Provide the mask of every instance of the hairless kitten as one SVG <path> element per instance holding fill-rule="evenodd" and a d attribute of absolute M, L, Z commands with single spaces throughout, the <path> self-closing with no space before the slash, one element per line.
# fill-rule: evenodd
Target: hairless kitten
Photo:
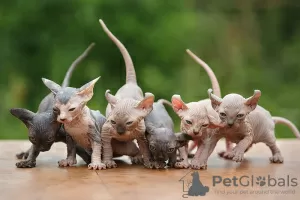
<path fill-rule="evenodd" d="M 60 167 L 74 166 L 77 162 L 75 145 L 77 144 L 83 148 L 88 152 L 91 153 L 91 162 L 88 166 L 88 169 L 92 169 L 96 170 L 106 168 L 101 162 L 101 145 L 100 134 L 102 125 L 106 119 L 99 111 L 89 109 L 86 103 L 92 99 L 94 86 L 100 77 L 98 77 L 79 88 L 69 87 L 62 87 L 53 81 L 43 78 L 42 79 L 44 83 L 53 93 L 55 101 L 53 109 L 57 116 L 57 121 L 63 124 L 65 131 L 66 129 L 67 158 L 59 161 L 58 163 Z"/>
<path fill-rule="evenodd" d="M 221 135 L 237 145 L 231 151 L 223 152 L 219 155 L 225 158 L 230 159 L 237 162 L 241 162 L 243 160 L 244 154 L 252 145 L 261 142 L 266 144 L 270 149 L 272 153 L 272 157 L 270 157 L 270 161 L 274 163 L 282 163 L 284 160 L 278 147 L 276 144 L 276 139 L 274 131 L 276 123 L 282 123 L 290 127 L 297 138 L 300 138 L 299 132 L 295 125 L 287 119 L 280 117 L 272 117 L 269 111 L 258 105 L 258 102 L 261 95 L 260 90 L 254 90 L 254 95 L 246 99 L 241 95 L 232 93 L 227 95 L 223 98 L 218 97 L 212 93 L 213 89 L 209 89 L 208 93 L 211 100 L 211 104 L 214 110 L 216 110 L 224 127 L 219 129 Z M 210 145 L 214 147 L 214 143 Z"/>
<path fill-rule="evenodd" d="M 166 161 L 168 161 L 168 167 L 174 167 L 177 159 L 176 150 L 181 147 L 187 144 L 187 140 L 178 133 L 176 136 L 174 133 L 174 124 L 172 119 L 169 115 L 163 104 L 166 104 L 172 107 L 172 105 L 168 100 L 161 99 L 153 103 L 153 109 L 150 114 L 145 117 L 146 133 L 146 137 L 149 143 L 149 147 L 151 154 L 152 158 L 155 163 L 155 168 L 159 169 L 166 167 Z"/>
<path fill-rule="evenodd" d="M 141 154 L 134 157 L 134 160 L 141 160 L 142 156 L 144 166 L 148 168 L 153 168 L 154 163 L 150 159 L 150 153 L 147 140 L 145 136 L 145 131 L 146 129 L 144 119 L 153 109 L 154 95 L 150 93 L 145 93 L 145 98 L 143 95 L 142 89 L 138 86 L 134 66 L 131 58 L 127 50 L 124 46 L 109 30 L 101 19 L 99 21 L 104 31 L 115 44 L 118 47 L 124 58 L 126 67 L 126 83 L 119 89 L 115 95 L 110 94 L 110 90 L 106 90 L 105 96 L 108 102 L 106 113 L 107 120 L 103 126 L 102 129 L 101 137 L 103 149 L 103 158 L 102 162 L 106 165 L 107 168 L 113 168 L 117 167 L 116 163 L 113 160 L 113 154 L 111 142 L 114 139 L 120 141 L 133 143 L 131 142 L 136 138 Z"/>
<path fill-rule="evenodd" d="M 179 95 L 172 95 L 172 105 L 173 109 L 177 115 L 181 118 L 181 123 L 180 128 L 182 133 L 185 133 L 192 137 L 193 142 L 198 145 L 201 140 L 202 134 L 208 133 L 206 132 L 215 131 L 209 128 L 218 127 L 218 116 L 216 112 L 212 109 L 211 104 L 209 99 L 202 100 L 197 102 L 184 103 Z M 211 81 L 213 87 L 217 92 L 219 97 L 221 96 L 220 89 L 216 76 L 207 64 L 195 55 L 189 50 L 186 52 L 198 63 L 205 69 L 208 74 Z M 179 149 L 181 158 L 181 162 L 177 162 L 175 165 L 176 168 L 188 168 L 190 165 L 188 161 L 188 146 Z M 197 156 L 200 152 L 200 149 L 198 149 L 192 161 L 192 168 L 197 169 L 200 167 L 197 163 Z M 230 150 L 231 143 L 227 141 L 227 149 Z"/>
<path fill-rule="evenodd" d="M 66 134 L 63 128 L 60 123 L 56 120 L 57 115 L 53 113 L 54 97 L 52 93 L 50 93 L 42 100 L 39 106 L 37 113 L 31 111 L 24 108 L 13 108 L 10 110 L 11 114 L 21 120 L 25 124 L 28 129 L 28 133 L 29 139 L 32 145 L 26 152 L 19 153 L 15 156 L 19 159 L 25 158 L 27 160 L 16 163 L 17 168 L 31 168 L 36 166 L 36 159 L 41 151 L 42 152 L 49 151 L 51 147 L 54 142 L 62 142 L 66 143 Z M 69 83 L 72 73 L 78 64 L 85 58 L 91 50 L 95 44 L 93 42 L 72 64 L 68 70 L 66 74 L 63 82 L 61 87 L 67 87 Z M 90 163 L 90 156 L 80 147 L 76 145 L 76 152 L 86 163 Z"/>
<path fill-rule="evenodd" d="M 246 99 L 240 95 L 236 94 L 228 94 L 222 99 L 212 94 L 212 89 L 208 89 L 208 93 L 210 97 L 212 107 L 218 112 L 219 118 L 219 124 L 216 130 L 202 136 L 202 141 L 198 148 L 202 150 L 200 152 L 197 156 L 198 165 L 200 169 L 207 169 L 207 161 L 219 140 L 224 137 L 232 142 L 238 144 L 230 151 L 224 151 L 219 154 L 221 157 L 239 162 L 243 160 L 244 153 L 248 151 L 251 146 L 256 143 L 263 142 L 271 149 L 272 155 L 270 161 L 274 163 L 283 163 L 283 158 L 277 145 L 276 144 L 276 140 L 274 132 L 275 124 L 280 123 L 284 124 L 291 128 L 296 137 L 300 138 L 299 132 L 295 125 L 287 119 L 280 117 L 272 117 L 269 112 L 257 104 L 261 94 L 260 90 L 255 90 L 253 96 Z"/>

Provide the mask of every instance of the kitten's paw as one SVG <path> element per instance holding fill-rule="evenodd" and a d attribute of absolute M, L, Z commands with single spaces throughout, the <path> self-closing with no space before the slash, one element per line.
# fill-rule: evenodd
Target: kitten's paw
<path fill-rule="evenodd" d="M 190 163 L 189 165 L 188 161 L 179 161 L 181 162 L 176 162 L 175 164 L 175 168 L 182 169 L 186 169 L 190 167 Z"/>
<path fill-rule="evenodd" d="M 228 153 L 228 158 L 229 158 L 236 162 L 241 162 L 244 158 L 244 152 L 236 151 L 234 150 Z"/>
<path fill-rule="evenodd" d="M 228 156 L 230 152 L 224 151 L 219 152 L 218 154 L 221 158 L 230 160 L 232 159 L 228 157 Z"/>
<path fill-rule="evenodd" d="M 171 168 L 175 168 L 175 163 L 177 162 L 168 162 L 167 166 Z"/>
<path fill-rule="evenodd" d="M 117 167 L 117 163 L 116 165 L 115 161 L 111 160 L 109 161 L 104 161 L 104 163 L 106 166 L 106 168 L 116 168 Z"/>
<path fill-rule="evenodd" d="M 91 163 L 88 165 L 88 169 L 93 170 L 97 170 L 106 169 L 106 165 L 103 163 Z"/>
<path fill-rule="evenodd" d="M 143 164 L 143 160 L 142 155 L 136 155 L 138 156 L 130 157 L 131 159 L 132 164 Z"/>
<path fill-rule="evenodd" d="M 16 167 L 19 168 L 32 168 L 36 166 L 36 162 L 35 161 L 27 160 L 25 161 L 21 161 L 17 163 L 16 162 Z"/>
<path fill-rule="evenodd" d="M 271 157 L 270 158 L 270 162 L 275 163 L 283 163 L 284 160 L 281 154 L 279 153 L 276 154 Z"/>
<path fill-rule="evenodd" d="M 146 161 L 144 159 L 144 166 L 149 169 L 151 169 L 155 166 L 155 162 L 149 161 L 150 160 Z"/>
<path fill-rule="evenodd" d="M 16 153 L 16 158 L 19 159 L 27 159 L 27 158 L 29 154 L 30 153 L 22 152 L 17 154 Z"/>
<path fill-rule="evenodd" d="M 191 164 L 191 168 L 197 170 L 201 169 L 206 170 L 207 168 L 207 163 L 202 161 L 194 160 L 192 160 Z"/>
<path fill-rule="evenodd" d="M 76 164 L 77 164 L 77 160 L 76 159 L 66 158 L 68 159 L 63 159 L 59 161 L 58 162 L 59 167 L 65 167 L 72 166 Z"/>
<path fill-rule="evenodd" d="M 162 161 L 158 162 L 156 162 L 154 163 L 154 167 L 157 169 L 162 169 L 166 167 L 166 163 Z"/>

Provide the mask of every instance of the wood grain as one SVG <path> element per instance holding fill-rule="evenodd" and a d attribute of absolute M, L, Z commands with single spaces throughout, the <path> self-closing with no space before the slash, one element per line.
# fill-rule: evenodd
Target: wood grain
<path fill-rule="evenodd" d="M 159 200 L 200 199 L 210 199 L 214 200 L 223 199 L 228 199 L 232 200 L 237 199 L 282 199 L 286 200 L 291 199 L 300 200 L 300 141 L 293 139 L 283 139 L 278 141 L 279 146 L 285 159 L 284 164 L 269 164 L 269 158 L 271 153 L 265 145 L 261 144 L 255 145 L 245 156 L 245 160 L 240 164 L 221 159 L 217 156 L 217 152 L 224 149 L 225 145 L 223 140 L 219 142 L 209 161 L 207 170 L 198 170 L 202 184 L 209 187 L 209 192 L 204 196 L 183 198 L 182 195 L 188 193 L 183 191 L 182 181 L 178 181 L 186 174 L 185 183 L 191 181 L 193 170 L 182 170 L 176 169 L 154 170 L 146 169 L 142 166 L 132 165 L 127 157 L 122 157 L 117 160 L 118 168 L 99 171 L 90 171 L 81 159 L 77 156 L 78 166 L 67 168 L 58 168 L 57 161 L 65 157 L 66 153 L 66 148 L 64 144 L 60 143 L 55 144 L 49 152 L 41 153 L 37 161 L 37 167 L 30 169 L 17 169 L 14 164 L 18 161 L 15 157 L 16 153 L 22 150 L 26 150 L 31 144 L 27 141 L 0 141 L 0 200 L 7 200 L 19 199 L 24 200 L 96 200 L 146 200 L 155 199 Z M 220 184 L 213 186 L 212 182 L 213 176 L 221 176 L 223 179 L 228 178 L 246 176 L 253 176 L 256 178 L 258 176 L 269 176 L 277 178 L 286 178 L 287 174 L 290 178 L 296 178 L 299 185 L 295 187 L 289 186 L 282 187 L 278 186 L 270 187 L 266 186 L 260 187 L 254 182 L 254 186 L 242 187 L 244 186 L 225 186 Z M 271 194 L 270 191 L 277 192 L 287 192 L 283 194 Z M 255 194 L 255 192 L 265 192 L 265 194 Z M 234 192 L 234 194 L 229 194 L 229 192 Z"/>

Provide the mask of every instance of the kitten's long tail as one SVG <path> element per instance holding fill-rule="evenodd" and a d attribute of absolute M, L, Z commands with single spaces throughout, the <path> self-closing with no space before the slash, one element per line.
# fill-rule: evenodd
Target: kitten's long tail
<path fill-rule="evenodd" d="M 281 117 L 273 116 L 272 118 L 275 124 L 283 124 L 288 126 L 292 131 L 296 137 L 296 138 L 300 139 L 300 134 L 298 129 L 297 128 L 292 122 L 285 118 Z"/>
<path fill-rule="evenodd" d="M 172 107 L 172 103 L 169 101 L 164 99 L 160 99 L 156 102 L 161 103 L 165 105 L 169 105 L 168 106 Z"/>
<path fill-rule="evenodd" d="M 188 49 L 185 51 L 199 64 L 204 68 L 208 75 L 210 79 L 212 86 L 214 94 L 218 96 L 219 97 L 221 97 L 221 93 L 219 84 L 217 79 L 212 69 L 202 60 L 193 53 Z"/>
<path fill-rule="evenodd" d="M 71 65 L 68 70 L 64 78 L 62 85 L 62 87 L 66 87 L 69 86 L 70 79 L 75 68 L 79 65 L 81 61 L 85 59 L 88 55 L 89 53 L 95 45 L 95 43 L 91 43 L 85 51 L 78 57 L 77 58 Z"/>
<path fill-rule="evenodd" d="M 125 47 L 110 31 L 106 26 L 104 22 L 100 19 L 99 20 L 99 21 L 102 27 L 111 40 L 114 42 L 119 49 L 124 59 L 126 68 L 126 83 L 130 83 L 129 82 L 137 84 L 136 75 L 134 67 L 133 62 L 130 55 Z"/>

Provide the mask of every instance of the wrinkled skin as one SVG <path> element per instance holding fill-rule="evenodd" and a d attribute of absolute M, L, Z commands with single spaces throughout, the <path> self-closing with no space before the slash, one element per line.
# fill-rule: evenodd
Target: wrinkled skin
<path fill-rule="evenodd" d="M 153 109 L 154 95 L 150 93 L 146 93 L 144 98 L 142 90 L 137 84 L 136 75 L 132 60 L 127 50 L 121 42 L 111 33 L 102 20 L 99 21 L 104 31 L 112 41 L 116 44 L 123 56 L 126 68 L 126 83 L 116 92 L 115 96 L 111 94 L 109 90 L 106 91 L 105 96 L 108 102 L 106 110 L 106 116 L 107 120 L 103 126 L 101 137 L 103 148 L 103 158 L 102 163 L 106 165 L 107 168 L 112 168 L 117 167 L 116 163 L 112 159 L 113 155 L 113 151 L 111 143 L 113 139 L 129 143 L 136 139 L 141 153 L 131 158 L 133 162 L 141 160 L 146 168 L 153 168 L 154 163 L 150 161 L 151 156 L 148 147 L 148 143 L 145 136 L 146 129 L 144 119 Z M 120 149 L 121 152 L 125 150 Z"/>
<path fill-rule="evenodd" d="M 182 146 L 180 139 L 175 136 L 174 131 L 174 124 L 171 118 L 165 108 L 163 104 L 164 101 L 158 101 L 153 104 L 153 109 L 150 113 L 145 119 L 146 131 L 146 137 L 149 143 L 149 147 L 151 154 L 152 159 L 155 163 L 155 168 L 160 169 L 166 167 L 166 161 L 168 161 L 168 167 L 174 167 L 176 162 L 177 158 L 176 152 L 178 148 Z"/>
<path fill-rule="evenodd" d="M 155 97 L 151 94 L 146 94 L 146 96 L 143 100 L 139 101 L 134 100 L 127 98 L 120 100 L 116 104 L 112 104 L 113 109 L 109 112 L 107 112 L 107 120 L 103 126 L 103 130 L 102 132 L 101 139 L 103 142 L 103 163 L 105 163 L 108 168 L 112 168 L 117 167 L 115 163 L 112 159 L 112 153 L 111 140 L 114 139 L 121 141 L 130 143 L 136 139 L 139 146 L 141 152 L 132 159 L 133 161 L 137 160 L 141 161 L 147 168 L 151 168 L 155 165 L 150 161 L 150 152 L 148 148 L 148 143 L 146 139 L 145 134 L 146 126 L 145 128 L 144 118 L 152 109 L 152 105 Z M 114 96 L 110 95 L 107 90 L 106 97 L 109 102 L 113 102 Z"/>

